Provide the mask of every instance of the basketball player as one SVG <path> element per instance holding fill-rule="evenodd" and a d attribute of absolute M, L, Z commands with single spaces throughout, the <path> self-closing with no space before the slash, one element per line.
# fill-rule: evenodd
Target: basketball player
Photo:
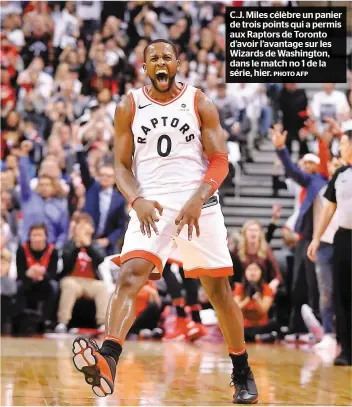
<path fill-rule="evenodd" d="M 74 363 L 77 369 L 84 374 L 86 382 L 91 385 L 94 393 L 102 397 L 112 393 L 117 365 L 126 336 L 135 319 L 136 296 L 147 280 L 160 278 L 164 266 L 171 252 L 177 247 L 181 252 L 186 277 L 199 278 L 216 312 L 233 364 L 232 382 L 236 389 L 233 399 L 234 403 L 252 404 L 257 402 L 258 396 L 253 374 L 249 366 L 244 339 L 243 319 L 241 311 L 234 302 L 227 277 L 233 274 L 231 257 L 227 248 L 226 228 L 216 192 L 228 173 L 228 161 L 223 131 L 220 125 L 218 113 L 211 100 L 194 87 L 175 81 L 176 73 L 180 65 L 174 44 L 161 39 L 150 42 L 145 50 L 144 69 L 152 84 L 134 91 L 120 103 L 115 112 L 115 158 L 117 186 L 133 208 L 121 255 L 114 261 L 122 266 L 106 315 L 107 334 L 100 350 L 95 342 L 84 338 L 78 338 L 73 342 Z"/>

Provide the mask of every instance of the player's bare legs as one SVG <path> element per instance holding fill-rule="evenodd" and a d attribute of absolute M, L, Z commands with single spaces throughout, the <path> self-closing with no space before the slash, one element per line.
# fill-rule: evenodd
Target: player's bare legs
<path fill-rule="evenodd" d="M 243 317 L 242 312 L 233 299 L 228 279 L 228 277 L 222 277 L 214 278 L 207 276 L 202 276 L 200 279 L 203 287 L 216 312 L 220 327 L 228 347 L 236 352 L 241 352 L 245 347 L 243 321 Z"/>
<path fill-rule="evenodd" d="M 220 327 L 229 350 L 229 354 L 232 360 L 233 366 L 232 381 L 236 388 L 233 400 L 234 403 L 247 404 L 253 404 L 258 402 L 258 394 L 253 375 L 248 364 L 248 356 L 246 350 L 244 338 L 244 333 L 243 318 L 241 310 L 235 302 L 232 295 L 228 279 L 228 277 L 221 277 L 215 278 L 207 276 L 201 276 L 200 280 L 217 315 Z"/>
<path fill-rule="evenodd" d="M 115 292 L 112 294 L 106 316 L 106 323 L 107 335 L 100 349 L 95 342 L 83 337 L 77 337 L 73 343 L 73 351 L 74 355 L 73 360 L 76 368 L 84 374 L 86 382 L 91 385 L 95 394 L 102 397 L 113 393 L 116 365 L 122 351 L 122 345 L 136 317 L 136 298 L 139 291 L 145 284 L 151 271 L 155 267 L 151 262 L 141 258 L 137 258 L 126 261 L 122 266 L 116 284 Z"/>
<path fill-rule="evenodd" d="M 141 288 L 144 286 L 152 269 L 155 268 L 153 264 L 146 260 L 141 258 L 135 258 L 124 263 L 118 276 L 115 290 L 111 297 L 107 310 L 105 323 L 107 335 L 115 338 L 122 344 L 136 317 L 136 297 Z"/>

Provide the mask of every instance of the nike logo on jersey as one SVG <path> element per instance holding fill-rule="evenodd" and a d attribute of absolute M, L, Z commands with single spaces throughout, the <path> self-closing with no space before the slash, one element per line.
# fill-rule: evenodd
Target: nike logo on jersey
<path fill-rule="evenodd" d="M 142 109 L 148 106 L 152 105 L 152 103 L 142 106 L 140 105 L 137 107 L 140 109 Z"/>

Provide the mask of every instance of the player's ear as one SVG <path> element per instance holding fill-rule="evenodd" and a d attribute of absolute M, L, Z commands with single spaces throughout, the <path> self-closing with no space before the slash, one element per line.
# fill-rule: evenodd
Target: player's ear
<path fill-rule="evenodd" d="M 180 60 L 177 60 L 176 62 L 177 72 L 179 70 L 180 66 Z"/>
<path fill-rule="evenodd" d="M 143 63 L 142 66 L 144 71 L 146 72 L 147 68 L 146 63 Z"/>

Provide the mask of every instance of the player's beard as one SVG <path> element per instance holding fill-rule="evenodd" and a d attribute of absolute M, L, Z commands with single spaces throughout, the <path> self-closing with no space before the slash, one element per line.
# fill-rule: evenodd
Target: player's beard
<path fill-rule="evenodd" d="M 173 85 L 175 81 L 176 74 L 174 75 L 169 77 L 168 82 L 168 87 L 165 89 L 160 89 L 158 85 L 158 81 L 155 79 L 150 78 L 151 81 L 153 86 L 157 91 L 161 93 L 165 93 L 169 91 Z"/>

